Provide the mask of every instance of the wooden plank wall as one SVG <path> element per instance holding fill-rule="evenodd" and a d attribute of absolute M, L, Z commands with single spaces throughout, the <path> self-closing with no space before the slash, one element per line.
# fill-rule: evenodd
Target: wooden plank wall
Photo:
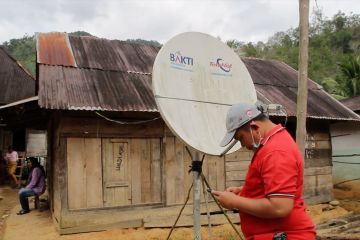
<path fill-rule="evenodd" d="M 105 206 L 116 206 L 133 205 L 149 203 L 157 203 L 161 202 L 161 159 L 160 138 L 129 138 L 127 139 L 107 138 L 103 140 L 103 150 L 104 188 Z M 120 145 L 124 152 L 121 161 L 122 168 L 118 171 L 113 163 L 118 160 L 117 149 Z"/>
<path fill-rule="evenodd" d="M 48 126 L 49 138 L 49 146 L 51 146 L 51 151 L 48 152 L 49 158 L 48 157 L 51 169 L 50 172 L 51 173 L 48 177 L 48 181 L 50 186 L 49 187 L 51 209 L 53 214 L 52 215 L 55 223 L 60 223 L 61 219 L 61 210 L 62 204 L 61 206 L 60 182 L 60 178 L 62 178 L 60 168 L 61 167 L 60 160 L 64 161 L 66 160 L 60 158 L 61 153 L 60 142 L 60 130 L 58 125 L 60 118 L 56 113 L 52 119 Z"/>
<path fill-rule="evenodd" d="M 176 204 L 181 204 L 185 202 L 188 192 L 193 180 L 192 178 L 192 174 L 188 172 L 190 168 L 192 160 L 186 149 L 184 144 L 179 139 L 174 136 L 166 136 L 164 143 L 165 149 L 164 170 L 164 177 L 166 204 L 168 206 Z M 202 168 L 205 176 L 210 185 L 213 189 L 224 190 L 225 188 L 225 171 L 224 158 L 220 158 L 215 156 L 211 156 L 207 155 L 204 160 L 203 166 Z M 192 193 L 191 191 L 189 203 L 192 203 Z M 202 193 L 202 201 L 206 201 L 205 200 Z"/>
<path fill-rule="evenodd" d="M 69 209 L 82 209 L 97 208 L 156 203 L 161 203 L 161 179 L 160 138 L 131 138 L 127 139 L 109 138 L 67 138 L 67 155 L 68 203 Z M 118 149 L 121 144 L 124 149 L 123 156 L 119 156 Z M 119 167 L 117 172 L 117 164 L 123 164 L 124 169 Z M 118 162 L 120 157 L 122 163 Z"/>
<path fill-rule="evenodd" d="M 229 154 L 225 156 L 226 181 L 226 188 L 230 187 L 231 186 L 239 186 L 243 185 L 250 162 L 253 155 L 253 152 L 245 148 L 241 148 L 239 151 Z"/>
<path fill-rule="evenodd" d="M 319 130 L 309 129 L 307 135 L 306 139 L 305 154 L 305 160 L 304 183 L 304 197 L 308 204 L 314 204 L 331 201 L 333 198 L 332 168 L 331 157 L 331 140 L 329 132 L 324 130 Z"/>
<path fill-rule="evenodd" d="M 103 207 L 102 188 L 102 176 L 101 153 L 101 139 L 89 138 L 67 138 L 67 155 L 68 177 L 68 203 L 69 209 L 79 209 L 99 207 Z"/>

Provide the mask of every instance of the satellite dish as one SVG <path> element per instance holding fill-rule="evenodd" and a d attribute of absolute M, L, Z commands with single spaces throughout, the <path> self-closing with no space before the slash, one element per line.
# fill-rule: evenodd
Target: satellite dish
<path fill-rule="evenodd" d="M 156 102 L 161 115 L 167 125 L 177 137 L 191 147 L 201 152 L 212 155 L 220 155 L 225 148 L 218 146 L 226 131 L 225 121 L 227 112 L 231 105 L 241 102 L 255 103 L 257 99 L 255 89 L 250 75 L 241 59 L 226 45 L 217 39 L 209 35 L 196 32 L 187 32 L 178 35 L 169 40 L 160 50 L 154 62 L 152 82 Z M 238 143 L 229 153 L 241 148 Z"/>

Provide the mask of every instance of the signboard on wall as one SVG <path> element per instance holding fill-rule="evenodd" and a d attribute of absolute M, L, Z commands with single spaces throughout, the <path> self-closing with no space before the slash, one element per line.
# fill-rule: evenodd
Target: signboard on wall
<path fill-rule="evenodd" d="M 42 130 L 26 129 L 26 155 L 27 157 L 38 156 L 47 156 L 47 137 L 46 130 Z"/>

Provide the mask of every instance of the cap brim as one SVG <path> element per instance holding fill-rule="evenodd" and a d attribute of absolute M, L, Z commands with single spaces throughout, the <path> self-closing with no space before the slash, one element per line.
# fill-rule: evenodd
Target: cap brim
<path fill-rule="evenodd" d="M 236 131 L 236 129 L 230 132 L 227 132 L 222 141 L 220 142 L 220 146 L 223 147 L 224 147 L 230 143 L 234 136 Z"/>

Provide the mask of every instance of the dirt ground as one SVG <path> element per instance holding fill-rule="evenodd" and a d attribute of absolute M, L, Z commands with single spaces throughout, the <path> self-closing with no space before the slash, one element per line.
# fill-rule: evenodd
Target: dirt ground
<path fill-rule="evenodd" d="M 2 239 L 5 229 L 5 223 L 6 219 L 10 214 L 14 206 L 18 204 L 18 200 L 17 196 L 16 191 L 8 187 L 1 187 L 0 190 L 0 239 Z"/>
<path fill-rule="evenodd" d="M 20 208 L 17 197 L 17 189 L 12 189 L 8 187 L 0 187 L 0 197 L 4 198 L 0 202 L 0 240 L 16 240 L 20 239 L 35 240 L 121 240 L 142 240 L 146 239 L 155 240 L 161 240 L 166 239 L 170 229 L 145 229 L 141 228 L 137 229 L 116 229 L 100 232 L 85 233 L 59 236 L 53 224 L 49 211 L 32 211 L 28 214 L 20 216 L 15 214 Z M 316 224 L 329 220 L 349 215 L 351 213 L 360 213 L 360 186 L 355 186 L 356 191 L 343 188 L 334 190 L 335 196 L 340 202 L 340 206 L 332 207 L 328 204 L 321 204 L 308 207 L 308 211 Z M 238 239 L 234 231 L 229 224 L 220 226 L 211 227 L 211 238 L 209 238 L 209 231 L 207 227 L 202 227 L 202 239 L 223 240 L 229 240 Z M 193 239 L 193 228 L 177 228 L 172 235 L 172 240 L 182 240 Z M 32 202 L 29 206 L 33 206 Z"/>

